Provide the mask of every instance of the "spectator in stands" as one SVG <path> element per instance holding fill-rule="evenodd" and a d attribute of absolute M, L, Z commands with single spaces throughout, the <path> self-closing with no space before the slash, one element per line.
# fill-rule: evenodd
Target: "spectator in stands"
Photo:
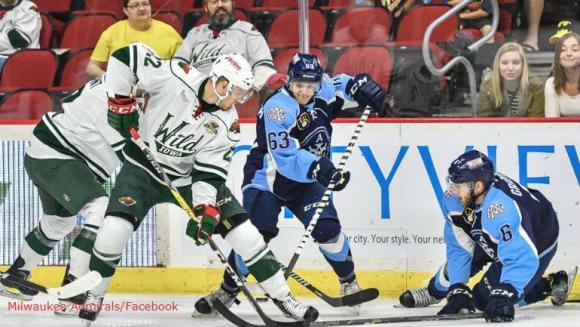
<path fill-rule="evenodd" d="M 528 24 L 528 28 L 525 40 L 522 42 L 522 46 L 526 52 L 534 52 L 539 50 L 538 41 L 538 35 L 540 22 L 544 6 L 544 0 L 527 0 L 527 9 L 528 15 L 527 20 Z"/>
<path fill-rule="evenodd" d="M 100 37 L 94 49 L 86 69 L 87 74 L 93 78 L 101 76 L 106 68 L 107 62 L 109 57 L 114 51 L 131 43 L 136 42 L 142 42 L 154 49 L 161 59 L 168 59 L 172 57 L 183 41 L 180 35 L 174 28 L 167 24 L 151 18 L 152 10 L 149 0 L 124 0 L 124 12 L 128 18 L 114 24 L 105 30 Z"/>
<path fill-rule="evenodd" d="M 573 116 L 580 116 L 580 35 L 576 33 L 570 32 L 559 39 L 555 47 L 555 51 L 553 69 L 553 76 L 546 81 L 545 90 L 546 105 L 545 106 L 545 116 L 550 117 Z"/>
<path fill-rule="evenodd" d="M 491 0 L 483 0 L 479 1 L 476 1 L 468 5 L 467 9 L 459 13 L 460 23 L 460 29 L 479 29 L 483 36 L 490 32 L 492 28 L 492 14 L 493 12 Z M 464 0 L 450 0 L 446 3 L 454 7 L 459 4 Z M 487 44 L 495 42 L 493 37 L 488 40 Z"/>
<path fill-rule="evenodd" d="M 493 65 L 493 70 L 486 76 L 481 85 L 478 100 L 477 112 L 478 116 L 489 117 L 519 117 L 523 116 L 540 117 L 544 117 L 544 87 L 542 82 L 536 77 L 529 75 L 527 61 L 522 46 L 513 42 L 507 42 L 498 51 L 495 57 Z"/>
<path fill-rule="evenodd" d="M 181 47 L 174 56 L 186 61 L 203 73 L 208 74 L 213 62 L 221 55 L 236 52 L 242 54 L 252 67 L 255 78 L 254 87 L 256 91 L 262 90 L 265 85 L 272 89 L 277 89 L 284 85 L 286 78 L 285 74 L 277 73 L 274 66 L 269 46 L 263 36 L 251 23 L 238 20 L 234 13 L 234 0 L 205 0 L 205 10 L 208 16 L 209 24 L 205 24 L 195 27 L 189 31 Z"/>
<path fill-rule="evenodd" d="M 397 18 L 399 17 L 404 13 L 409 10 L 415 5 L 416 1 L 417 0 L 382 0 L 382 4 L 387 10 L 393 14 L 393 17 Z M 430 0 L 423 0 L 423 3 L 430 3 Z"/>
<path fill-rule="evenodd" d="M 39 40 L 42 24 L 39 12 L 37 6 L 33 2 L 26 0 L 0 0 L 0 11 L 5 12 L 0 21 L 0 70 L 8 56 L 20 49 L 27 48 L 39 48 Z"/>

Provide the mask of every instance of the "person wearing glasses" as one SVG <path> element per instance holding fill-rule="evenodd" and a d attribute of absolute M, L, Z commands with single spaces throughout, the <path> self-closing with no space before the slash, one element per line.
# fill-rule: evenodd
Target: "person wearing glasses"
<path fill-rule="evenodd" d="M 115 51 L 134 42 L 141 42 L 151 47 L 159 55 L 161 59 L 170 59 L 181 46 L 183 40 L 179 33 L 171 26 L 158 20 L 152 19 L 152 8 L 149 0 L 123 0 L 123 10 L 127 18 L 116 23 L 107 28 L 101 35 L 94 49 L 86 69 L 87 74 L 92 78 L 96 78 L 104 74 L 109 56 Z"/>

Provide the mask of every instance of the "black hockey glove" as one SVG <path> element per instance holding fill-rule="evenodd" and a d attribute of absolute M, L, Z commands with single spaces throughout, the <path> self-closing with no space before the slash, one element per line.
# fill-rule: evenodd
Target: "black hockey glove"
<path fill-rule="evenodd" d="M 318 181 L 322 186 L 327 187 L 332 182 L 334 182 L 334 186 L 333 191 L 340 191 L 344 189 L 348 183 L 350 179 L 350 172 L 341 172 L 335 168 L 332 162 L 328 158 L 323 157 L 317 161 L 312 164 L 309 170 L 308 176 Z"/>
<path fill-rule="evenodd" d="M 471 313 L 475 312 L 475 308 L 472 299 L 472 295 L 471 291 L 468 286 L 460 283 L 457 283 L 450 286 L 447 296 L 447 304 L 438 313 L 438 315 L 450 314 L 465 313 Z"/>
<path fill-rule="evenodd" d="M 507 283 L 503 283 L 491 291 L 487 304 L 484 311 L 484 317 L 487 322 L 509 322 L 513 321 L 515 313 L 514 307 L 517 302 L 518 298 L 517 292 L 513 286 Z"/>
<path fill-rule="evenodd" d="M 383 103 L 385 99 L 385 93 L 381 87 L 367 74 L 359 74 L 347 83 L 346 88 L 347 95 L 348 94 L 363 107 L 370 106 L 374 112 L 381 113 Z"/>
<path fill-rule="evenodd" d="M 109 97 L 108 102 L 108 112 L 107 117 L 109 125 L 119 132 L 123 138 L 130 138 L 130 134 L 128 130 L 131 126 L 138 127 L 139 115 L 138 111 L 139 105 L 135 98 L 130 97 L 124 98 L 117 98 Z"/>

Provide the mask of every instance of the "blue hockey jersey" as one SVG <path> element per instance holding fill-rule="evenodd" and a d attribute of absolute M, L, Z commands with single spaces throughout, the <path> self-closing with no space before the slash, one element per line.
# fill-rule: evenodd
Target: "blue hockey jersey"
<path fill-rule="evenodd" d="M 448 272 L 450 284 L 467 282 L 470 276 L 471 263 L 475 245 L 480 246 L 487 255 L 493 260 L 499 261 L 502 266 L 500 283 L 510 283 L 522 296 L 524 288 L 536 273 L 539 265 L 539 258 L 546 252 L 553 249 L 557 242 L 559 230 L 556 214 L 551 204 L 539 191 L 526 188 L 504 175 L 496 173 L 494 180 L 482 204 L 475 208 L 475 220 L 472 226 L 464 218 L 464 207 L 458 197 L 446 195 L 445 202 L 446 221 L 444 234 L 447 245 Z"/>
<path fill-rule="evenodd" d="M 356 105 L 353 99 L 345 93 L 346 84 L 353 78 L 344 74 L 340 74 L 331 79 L 328 75 L 324 75 L 320 89 L 315 95 L 312 101 L 305 106 L 299 105 L 286 88 L 282 88 L 267 99 L 258 113 L 256 128 L 256 139 L 247 159 L 244 169 L 244 178 L 242 189 L 252 187 L 272 192 L 282 199 L 287 200 L 299 194 L 299 190 L 304 184 L 316 181 L 307 175 L 311 165 L 321 157 L 329 157 L 332 131 L 331 122 L 346 103 Z"/>

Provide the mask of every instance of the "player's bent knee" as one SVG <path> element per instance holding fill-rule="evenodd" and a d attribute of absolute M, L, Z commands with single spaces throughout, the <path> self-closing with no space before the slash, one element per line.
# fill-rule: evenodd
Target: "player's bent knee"
<path fill-rule="evenodd" d="M 114 216 L 107 216 L 96 238 L 93 251 L 96 256 L 105 261 L 115 260 L 120 258 L 122 252 L 133 232 L 133 224 L 123 218 Z"/>
<path fill-rule="evenodd" d="M 76 216 L 62 217 L 51 215 L 44 215 L 40 222 L 40 229 L 48 239 L 58 241 L 68 234 L 73 230 L 76 225 Z"/>
<path fill-rule="evenodd" d="M 233 229 L 227 234 L 225 238 L 232 248 L 238 254 L 249 264 L 252 264 L 247 261 L 251 261 L 267 248 L 263 238 L 254 225 L 253 226 L 249 220 L 247 220 Z"/>
<path fill-rule="evenodd" d="M 337 238 L 337 236 L 341 234 L 341 226 L 339 221 L 335 219 L 320 219 L 316 224 L 315 228 L 313 229 L 312 236 L 315 241 L 319 243 L 326 243 L 332 240 Z"/>
<path fill-rule="evenodd" d="M 97 228 L 101 226 L 104 218 L 108 203 L 108 197 L 104 196 L 93 199 L 85 204 L 79 213 L 85 217 L 85 224 L 91 225 L 97 227 Z"/>

